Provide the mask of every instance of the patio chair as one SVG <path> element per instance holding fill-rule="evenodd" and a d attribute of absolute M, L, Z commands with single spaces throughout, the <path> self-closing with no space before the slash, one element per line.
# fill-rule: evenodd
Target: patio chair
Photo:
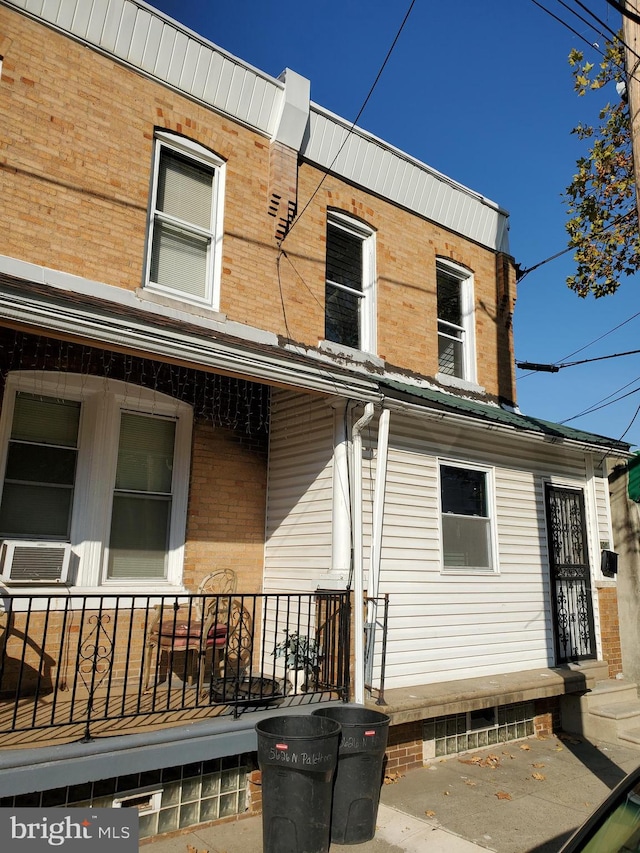
<path fill-rule="evenodd" d="M 218 677 L 212 676 L 210 691 L 212 699 L 218 702 L 236 700 L 242 685 L 249 681 L 250 677 L 253 654 L 253 617 L 240 600 L 233 599 L 228 619 L 228 632 L 220 666 Z"/>
<path fill-rule="evenodd" d="M 168 657 L 168 678 L 170 673 L 173 658 L 176 653 L 186 654 L 184 670 L 187 683 L 192 687 L 197 677 L 199 694 L 204 681 L 208 652 L 212 653 L 212 674 L 219 665 L 221 650 L 226 647 L 231 596 L 237 589 L 237 576 L 231 569 L 223 569 L 211 573 L 203 579 L 198 589 L 198 596 L 190 603 L 155 606 L 155 615 L 147 631 L 145 642 L 143 674 L 143 692 L 150 692 L 152 664 L 155 659 L 154 671 L 159 670 L 161 654 L 166 650 Z"/>

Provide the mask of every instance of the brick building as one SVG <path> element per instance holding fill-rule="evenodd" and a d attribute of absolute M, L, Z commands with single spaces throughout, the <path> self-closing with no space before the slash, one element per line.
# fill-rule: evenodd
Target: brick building
<path fill-rule="evenodd" d="M 275 648 L 284 636 L 269 603 L 297 597 L 295 630 L 320 631 L 320 609 L 336 597 L 368 605 L 353 607 L 350 680 L 328 677 L 317 701 L 348 689 L 357 703 L 385 699 L 392 719 L 390 766 L 405 768 L 430 757 L 525 735 L 558 719 L 560 695 L 620 669 L 614 580 L 600 571 L 600 550 L 612 548 L 605 456 L 629 450 L 621 443 L 525 416 L 517 411 L 512 326 L 517 284 L 504 209 L 309 101 L 309 82 L 290 70 L 274 80 L 137 0 L 61 0 L 56 4 L 0 0 L 0 181 L 6 224 L 0 237 L 0 358 L 3 393 L 0 427 L 2 574 L 7 617 L 2 650 L 7 663 L 0 693 L 17 708 L 39 706 L 31 721 L 5 723 L 0 788 L 5 803 L 112 803 L 115 797 L 148 797 L 143 836 L 240 813 L 251 803 L 255 715 L 275 710 L 263 696 L 239 719 L 221 709 L 238 705 L 198 693 L 188 727 L 168 713 L 185 706 L 165 705 L 167 729 L 146 731 L 139 718 L 159 709 L 142 704 L 88 720 L 103 695 L 93 686 L 101 667 L 92 658 L 88 708 L 62 725 L 42 716 L 66 685 L 83 674 L 79 640 L 72 658 L 55 657 L 97 612 L 98 630 L 108 636 L 108 673 L 127 698 L 127 676 L 139 674 L 153 638 L 155 683 L 169 683 L 147 615 L 155 602 L 188 602 L 212 569 L 233 573 L 243 606 L 252 601 L 252 645 L 244 669 L 282 680 Z M 127 640 L 110 633 L 122 602 L 127 602 Z M 211 677 L 204 655 L 213 642 L 205 631 L 196 685 Z M 45 671 L 50 705 L 40 702 Z M 70 742 L 86 723 L 86 743 Z M 300 693 L 295 681 L 286 710 Z"/>

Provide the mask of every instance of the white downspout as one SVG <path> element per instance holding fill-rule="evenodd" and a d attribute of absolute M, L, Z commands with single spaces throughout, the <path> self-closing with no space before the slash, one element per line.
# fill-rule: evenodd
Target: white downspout
<path fill-rule="evenodd" d="M 364 610 L 363 606 L 364 592 L 362 541 L 363 534 L 362 511 L 362 429 L 372 420 L 374 413 L 374 404 L 369 402 L 365 406 L 364 415 L 352 426 L 353 472 L 353 559 L 354 581 L 354 626 L 355 634 L 354 647 L 355 669 L 355 681 L 354 698 L 356 703 L 364 704 L 365 695 L 364 664 Z"/>
<path fill-rule="evenodd" d="M 380 416 L 378 430 L 376 471 L 374 491 L 368 591 L 368 598 L 377 598 L 379 588 L 382 536 L 388 457 L 388 444 L 390 420 L 390 409 L 383 408 Z M 377 615 L 377 602 L 369 601 L 367 609 L 367 636 L 368 650 L 366 656 L 366 667 L 365 678 L 371 683 L 373 668 L 373 654 L 375 647 L 375 630 Z"/>

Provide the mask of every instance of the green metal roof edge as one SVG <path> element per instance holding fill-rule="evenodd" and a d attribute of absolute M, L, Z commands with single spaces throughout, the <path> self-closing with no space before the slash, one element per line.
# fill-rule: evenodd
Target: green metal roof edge
<path fill-rule="evenodd" d="M 622 441 L 510 411 L 500 407 L 437 391 L 391 380 L 384 380 L 380 384 L 383 391 L 386 389 L 409 398 L 416 398 L 412 402 L 419 405 L 427 402 L 429 407 L 454 413 L 466 415 L 473 418 L 559 439 L 569 440 L 628 453 L 631 445 Z"/>

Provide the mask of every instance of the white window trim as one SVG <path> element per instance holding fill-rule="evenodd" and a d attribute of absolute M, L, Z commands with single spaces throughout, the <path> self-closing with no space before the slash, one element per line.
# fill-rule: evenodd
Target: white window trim
<path fill-rule="evenodd" d="M 461 294 L 462 328 L 464 336 L 462 344 L 463 360 L 463 376 L 459 377 L 439 372 L 435 377 L 443 384 L 448 384 L 452 386 L 471 389 L 477 387 L 477 363 L 476 356 L 475 323 L 474 277 L 472 272 L 466 268 L 446 259 L 436 258 L 436 291 L 437 289 L 437 272 L 441 271 L 454 277 L 461 283 Z M 438 327 L 438 341 L 440 336 L 440 332 Z"/>
<path fill-rule="evenodd" d="M 77 466 L 71 524 L 72 571 L 76 572 L 73 590 L 79 592 L 93 592 L 97 589 L 112 592 L 137 590 L 145 593 L 181 590 L 186 526 L 193 416 L 191 406 L 154 391 L 117 380 L 84 375 L 34 371 L 16 371 L 8 375 L 0 421 L 0 487 L 4 480 L 16 393 L 20 391 L 78 401 L 83 403 L 79 427 Z M 120 413 L 124 411 L 175 418 L 176 422 L 172 491 L 172 507 L 167 558 L 167 579 L 106 579 L 106 571 L 119 438 Z"/>
<path fill-rule="evenodd" d="M 330 209 L 327 213 L 327 224 L 340 228 L 362 240 L 362 293 L 360 309 L 360 350 L 332 341 L 323 340 L 319 343 L 325 348 L 347 353 L 367 352 L 375 355 L 377 351 L 376 304 L 376 252 L 375 231 L 364 223 L 339 211 Z"/>
<path fill-rule="evenodd" d="M 149 292 L 163 295 L 191 304 L 209 307 L 218 312 L 220 303 L 220 286 L 222 266 L 223 214 L 225 185 L 225 165 L 224 161 L 202 146 L 190 139 L 159 130 L 155 135 L 151 195 L 148 212 L 146 257 L 144 286 Z M 150 277 L 159 171 L 161 148 L 173 150 L 216 170 L 212 198 L 212 217 L 211 240 L 207 271 L 206 296 L 202 299 L 179 290 L 153 282 Z"/>
<path fill-rule="evenodd" d="M 437 490 L 439 545 L 441 574 L 452 575 L 468 575 L 488 577 L 494 577 L 500 573 L 499 566 L 497 540 L 497 510 L 495 496 L 495 469 L 490 466 L 485 466 L 463 461 L 444 458 L 437 458 Z M 442 466 L 478 471 L 484 473 L 487 493 L 487 504 L 490 539 L 490 545 L 489 549 L 491 564 L 490 568 L 474 567 L 456 567 L 444 565 L 442 493 L 441 478 L 441 470 Z"/>

